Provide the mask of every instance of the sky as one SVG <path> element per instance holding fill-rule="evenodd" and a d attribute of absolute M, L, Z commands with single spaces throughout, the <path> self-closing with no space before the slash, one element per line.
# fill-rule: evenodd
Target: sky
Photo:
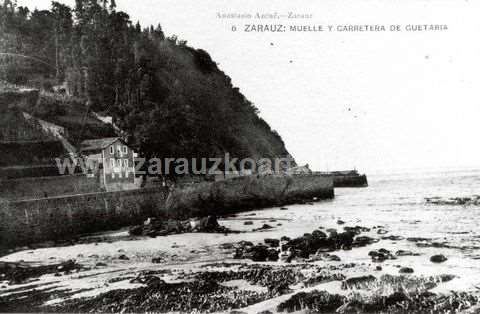
<path fill-rule="evenodd" d="M 247 0 L 116 0 L 118 9 L 127 12 L 133 21 L 139 20 L 142 25 L 161 24 L 166 35 L 176 35 L 194 47 L 206 50 L 244 95 L 258 107 L 261 115 L 283 138 L 287 148 L 299 164 L 308 163 L 313 170 L 339 170 L 356 168 L 362 172 L 386 172 L 410 169 L 435 169 L 480 168 L 480 144 L 477 138 L 480 133 L 480 18 L 480 1 L 434 0 L 329 0 L 269 1 Z M 324 26 L 335 25 L 401 25 L 402 32 L 244 32 L 244 24 L 270 24 Z M 219 19 L 217 13 L 272 13 L 287 14 L 291 12 L 311 14 L 311 19 Z M 403 29 L 407 24 L 447 24 L 447 30 L 434 32 L 408 32 Z M 50 7 L 50 0 L 19 0 L 17 4 L 44 9 Z M 74 0 L 58 1 L 72 5 Z M 238 31 L 232 32 L 232 26 L 236 26 Z"/>

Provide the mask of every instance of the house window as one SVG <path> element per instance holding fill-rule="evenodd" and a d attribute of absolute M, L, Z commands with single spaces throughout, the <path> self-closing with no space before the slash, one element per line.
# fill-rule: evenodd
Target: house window
<path fill-rule="evenodd" d="M 118 159 L 117 162 L 117 167 L 120 168 L 121 168 L 122 164 L 122 163 L 121 159 Z"/>
<path fill-rule="evenodd" d="M 115 168 L 115 161 L 112 157 L 112 159 L 110 159 L 110 162 L 111 168 Z"/>
<path fill-rule="evenodd" d="M 110 146 L 110 154 L 113 155 L 114 153 L 114 147 L 112 146 Z"/>
<path fill-rule="evenodd" d="M 127 151 L 127 146 L 123 146 L 123 153 L 126 154 L 127 154 L 128 150 Z"/>
<path fill-rule="evenodd" d="M 128 159 L 124 159 L 125 176 L 127 179 L 129 176 L 130 169 L 128 167 L 128 163 L 129 165 Z"/>

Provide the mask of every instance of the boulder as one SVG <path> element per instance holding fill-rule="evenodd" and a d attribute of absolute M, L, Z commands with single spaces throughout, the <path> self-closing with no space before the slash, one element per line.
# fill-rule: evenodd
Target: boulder
<path fill-rule="evenodd" d="M 365 246 L 378 242 L 378 240 L 367 236 L 357 236 L 354 240 L 352 244 L 353 247 L 361 247 Z"/>
<path fill-rule="evenodd" d="M 360 289 L 365 287 L 369 284 L 378 280 L 377 279 L 376 277 L 372 275 L 365 275 L 367 276 L 352 277 L 347 279 L 342 282 L 342 286 L 341 286 L 344 290 L 353 288 Z"/>
<path fill-rule="evenodd" d="M 143 226 L 141 225 L 136 225 L 138 226 L 134 226 L 129 229 L 129 234 L 134 236 L 138 236 L 142 235 L 143 231 Z"/>
<path fill-rule="evenodd" d="M 204 217 L 200 219 L 198 226 L 192 230 L 194 230 L 204 232 L 212 232 L 217 230 L 221 227 L 220 226 L 217 219 L 215 215 L 209 215 L 211 216 Z"/>
<path fill-rule="evenodd" d="M 405 250 L 399 250 L 394 254 L 397 256 L 417 256 L 421 255 L 419 253 L 415 253 L 411 251 Z"/>
<path fill-rule="evenodd" d="M 271 247 L 279 247 L 280 245 L 280 240 L 276 239 L 266 238 L 268 239 L 264 239 L 264 242 L 270 246 Z"/>
<path fill-rule="evenodd" d="M 442 263 L 448 260 L 447 259 L 443 254 L 439 254 L 437 255 L 433 255 L 430 259 L 431 262 L 436 263 Z"/>
<path fill-rule="evenodd" d="M 406 301 L 411 300 L 411 298 L 404 293 L 402 292 L 394 292 L 394 293 L 385 298 L 385 306 L 390 306 Z"/>
<path fill-rule="evenodd" d="M 322 231 L 321 231 L 317 229 L 312 232 L 312 236 L 315 238 L 327 238 L 327 234 Z"/>
<path fill-rule="evenodd" d="M 372 261 L 377 262 L 382 262 L 386 260 L 392 260 L 397 258 L 389 251 L 383 248 L 380 248 L 382 249 L 371 251 L 370 251 L 368 255 L 371 257 Z"/>
<path fill-rule="evenodd" d="M 404 274 L 410 274 L 414 272 L 414 269 L 409 267 L 402 267 L 401 269 L 400 267 L 399 273 Z"/>
<path fill-rule="evenodd" d="M 121 260 L 129 260 L 128 256 L 124 255 L 126 254 L 122 254 L 118 256 L 118 259 Z"/>

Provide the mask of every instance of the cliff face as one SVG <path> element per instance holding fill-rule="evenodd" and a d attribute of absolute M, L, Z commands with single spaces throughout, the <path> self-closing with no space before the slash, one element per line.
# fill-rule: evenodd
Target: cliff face
<path fill-rule="evenodd" d="M 167 39 L 148 42 L 154 46 L 149 48 L 155 52 L 155 58 L 149 59 L 146 91 L 144 95 L 148 100 L 125 100 L 126 104 L 114 110 L 114 116 L 119 126 L 131 135 L 131 139 L 153 155 L 184 157 L 222 157 L 227 152 L 235 157 L 260 159 L 290 156 L 282 139 L 259 115 L 258 109 L 232 84 L 231 80 L 217 65 L 206 51 L 195 49 L 167 38 Z M 134 109 L 126 111 L 125 107 Z"/>

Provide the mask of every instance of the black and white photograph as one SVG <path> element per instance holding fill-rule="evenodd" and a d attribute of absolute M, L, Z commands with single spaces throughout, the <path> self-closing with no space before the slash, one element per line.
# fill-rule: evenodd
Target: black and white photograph
<path fill-rule="evenodd" d="M 201 313 L 256 314 L 291 313 L 480 314 L 480 18 L 480 0 L 269 0 L 0 0 L 0 313 Z"/>

